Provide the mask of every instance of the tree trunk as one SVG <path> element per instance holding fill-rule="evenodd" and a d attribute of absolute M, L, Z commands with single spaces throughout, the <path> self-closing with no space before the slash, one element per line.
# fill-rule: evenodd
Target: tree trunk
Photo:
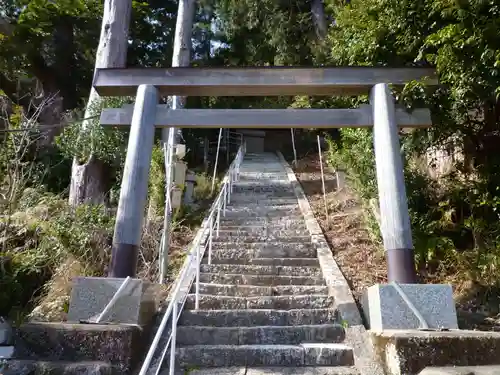
<path fill-rule="evenodd" d="M 311 7 L 311 11 L 312 17 L 316 32 L 318 40 L 322 41 L 325 37 L 327 33 L 327 24 L 324 9 L 323 0 L 312 0 Z"/>
<path fill-rule="evenodd" d="M 196 0 L 179 0 L 179 4 L 176 23 L 173 52 L 172 67 L 188 66 L 190 63 L 190 55 L 192 43 L 191 41 L 195 10 L 196 6 Z M 161 254 L 160 282 L 164 281 L 162 278 L 166 275 L 168 264 L 168 250 L 170 243 L 170 223 L 172 214 L 171 209 L 171 205 L 165 207 L 164 230 L 164 235 Z M 162 140 L 167 143 L 167 148 L 171 151 L 166 154 L 169 155 L 168 166 L 169 164 L 172 171 L 173 156 L 173 146 L 180 143 L 182 136 L 180 129 L 171 128 L 167 128 L 162 131 Z M 172 108 L 177 109 L 183 108 L 185 103 L 185 97 L 174 96 L 172 99 Z M 169 191 L 171 176 L 173 174 L 166 170 L 167 182 L 166 194 L 171 195 L 171 191 Z M 168 137 L 170 131 L 174 132 L 172 137 Z"/>
<path fill-rule="evenodd" d="M 179 0 L 179 4 L 177 16 L 173 50 L 172 67 L 180 67 L 189 66 L 190 62 L 190 54 L 192 46 L 192 34 L 196 4 L 196 0 Z M 173 108 L 183 108 L 185 104 L 185 97 L 176 96 L 172 98 L 172 104 Z M 167 143 L 168 140 L 168 134 L 169 128 L 164 128 L 162 132 L 162 140 Z M 176 144 L 182 137 L 182 132 L 178 128 L 174 139 Z"/>
<path fill-rule="evenodd" d="M 131 11 L 131 1 L 125 0 L 105 0 L 104 9 L 100 39 L 96 55 L 95 68 L 122 68 L 126 66 L 128 35 Z M 104 169 L 104 163 L 100 162 L 91 154 L 86 163 L 80 164 L 78 160 L 74 159 L 73 163 L 70 189 L 69 204 L 75 206 L 83 203 L 94 204 L 98 204 L 103 203 L 107 192 L 108 183 Z M 89 97 L 84 117 L 87 118 L 93 116 L 92 109 L 93 104 L 99 100 L 99 95 L 92 87 Z M 88 125 L 84 123 L 82 127 L 83 132 Z"/>

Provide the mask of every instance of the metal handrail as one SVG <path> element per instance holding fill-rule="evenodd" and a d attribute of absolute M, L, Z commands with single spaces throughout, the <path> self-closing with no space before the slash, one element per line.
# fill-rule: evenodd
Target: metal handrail
<path fill-rule="evenodd" d="M 219 236 L 220 218 L 221 212 L 225 216 L 226 206 L 230 201 L 234 182 L 238 180 L 240 166 L 246 151 L 245 144 L 242 144 L 239 149 L 225 176 L 219 193 L 212 205 L 206 218 L 203 222 L 199 231 L 190 246 L 188 256 L 180 273 L 177 278 L 176 284 L 172 292 L 169 304 L 166 310 L 140 370 L 139 375 L 146 375 L 150 366 L 166 327 L 169 319 L 172 317 L 172 328 L 155 373 L 157 375 L 160 371 L 169 346 L 170 346 L 170 352 L 169 375 L 174 375 L 175 369 L 175 361 L 176 337 L 177 323 L 183 308 L 185 301 L 194 281 L 195 281 L 195 309 L 199 309 L 199 287 L 200 265 L 207 247 L 208 247 L 208 264 L 211 264 L 213 235 Z"/>

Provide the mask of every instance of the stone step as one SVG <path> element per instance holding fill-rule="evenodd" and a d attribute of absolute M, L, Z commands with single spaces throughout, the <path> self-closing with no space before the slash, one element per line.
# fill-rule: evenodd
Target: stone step
<path fill-rule="evenodd" d="M 268 266 L 270 265 L 312 267 L 319 267 L 319 261 L 315 258 L 252 258 L 248 257 L 244 258 L 238 258 L 230 257 L 224 258 L 219 256 L 214 258 L 214 253 L 212 253 L 212 264 L 224 264 L 247 265 L 264 265 Z M 202 261 L 204 264 L 208 264 L 208 256 L 207 251 Z"/>
<path fill-rule="evenodd" d="M 342 342 L 345 338 L 345 330 L 340 324 L 325 324 L 323 325 L 283 326 L 262 326 L 240 327 L 221 327 L 199 326 L 182 326 L 177 328 L 177 345 L 181 346 L 196 345 L 286 345 L 296 345 L 304 343 L 337 343 Z"/>
<path fill-rule="evenodd" d="M 23 375 L 21 374 L 43 375 L 47 374 L 54 375 L 75 375 L 79 374 L 96 375 L 110 375 L 122 373 L 119 369 L 104 361 L 88 361 L 66 360 L 52 360 L 48 359 L 40 360 L 34 360 L 10 359 L 5 361 L 5 367 L 2 368 L 2 374 L 16 374 Z M 95 353 L 96 357 L 99 353 Z"/>
<path fill-rule="evenodd" d="M 317 277 L 321 276 L 321 269 L 317 267 L 286 266 L 276 265 L 249 265 L 227 264 L 202 264 L 200 268 L 202 273 L 238 274 L 247 275 L 266 275 L 289 276 L 310 276 Z"/>
<path fill-rule="evenodd" d="M 297 197 L 291 198 L 280 198 L 270 195 L 260 196 L 251 192 L 246 192 L 248 193 L 232 194 L 230 199 L 230 203 L 228 206 L 228 210 L 236 209 L 265 211 L 271 209 L 288 209 L 292 208 L 299 209 Z"/>
<path fill-rule="evenodd" d="M 252 207 L 248 207 L 246 203 L 241 205 L 236 208 L 232 207 L 227 208 L 225 214 L 221 215 L 223 217 L 228 219 L 235 218 L 253 218 L 258 217 L 266 219 L 267 218 L 286 217 L 292 219 L 300 219 L 302 214 L 298 206 L 273 206 L 267 203 L 259 203 L 255 206 L 259 206 L 261 208 Z"/>
<path fill-rule="evenodd" d="M 297 197 L 293 191 L 271 191 L 264 193 L 261 192 L 256 189 L 242 188 L 238 189 L 233 189 L 233 192 L 231 196 L 231 204 L 240 204 L 245 202 L 256 203 L 265 202 L 271 204 L 281 205 L 286 204 L 297 204 Z"/>
<path fill-rule="evenodd" d="M 301 223 L 296 221 L 289 223 L 284 222 L 275 224 L 276 223 L 268 222 L 269 223 L 262 222 L 262 224 L 240 225 L 232 225 L 231 221 L 221 221 L 220 231 L 229 232 L 258 233 L 267 230 L 302 230 L 306 231 L 307 227 L 302 219 Z"/>
<path fill-rule="evenodd" d="M 231 242 L 233 245 L 243 243 L 267 243 L 276 241 L 282 243 L 311 243 L 311 239 L 310 235 L 296 236 L 289 235 L 285 234 L 283 235 L 279 234 L 273 235 L 272 234 L 266 235 L 232 236 L 229 236 L 221 234 L 217 237 L 213 237 L 213 243 L 220 243 Z"/>
<path fill-rule="evenodd" d="M 338 312 L 334 309 L 308 309 L 286 310 L 255 309 L 213 310 L 184 310 L 181 315 L 179 321 L 179 325 L 188 326 L 238 327 L 249 326 L 288 326 L 305 325 L 332 324 L 338 322 Z"/>
<path fill-rule="evenodd" d="M 267 287 L 263 286 L 243 285 L 217 284 L 211 283 L 200 283 L 200 293 L 208 295 L 225 296 L 247 297 L 266 296 L 299 295 L 328 295 L 328 286 L 304 285 L 290 285 Z M 191 289 L 191 293 L 195 293 L 195 283 Z"/>
<path fill-rule="evenodd" d="M 294 192 L 293 188 L 290 181 L 283 177 L 279 179 L 274 178 L 272 179 L 267 178 L 267 179 L 260 178 L 253 181 L 248 179 L 244 180 L 239 180 L 233 184 L 233 189 L 254 189 L 261 192 L 289 191 Z"/>
<path fill-rule="evenodd" d="M 295 197 L 294 188 L 288 180 L 280 180 L 273 182 L 269 179 L 265 180 L 258 179 L 260 180 L 248 181 L 250 180 L 242 181 L 238 181 L 233 184 L 233 193 L 239 193 L 248 191 L 252 191 L 259 195 L 269 195 L 286 193 L 292 197 Z"/>
<path fill-rule="evenodd" d="M 286 173 L 279 172 L 275 172 L 269 173 L 268 172 L 259 174 L 249 172 L 245 172 L 244 174 L 240 173 L 237 183 L 258 184 L 267 184 L 265 183 L 274 184 L 291 184 Z"/>
<path fill-rule="evenodd" d="M 212 309 L 216 310 L 225 309 L 272 309 L 285 310 L 311 308 L 309 309 L 333 308 L 333 298 L 326 295 L 309 295 L 277 296 L 241 297 L 206 295 L 199 295 L 199 309 Z M 189 294 L 186 299 L 185 308 L 191 310 L 195 308 L 195 294 Z"/>
<path fill-rule="evenodd" d="M 301 214 L 294 217 L 290 215 L 274 217 L 271 218 L 263 217 L 238 218 L 236 217 L 226 218 L 223 216 L 220 217 L 221 226 L 252 226 L 250 227 L 259 226 L 289 226 L 293 228 L 295 226 L 305 226 L 305 222 L 304 218 L 302 214 Z"/>
<path fill-rule="evenodd" d="M 286 228 L 263 228 L 259 231 L 260 230 L 254 230 L 241 227 L 240 229 L 232 230 L 228 230 L 224 227 L 220 227 L 218 237 L 248 237 L 255 236 L 260 237 L 281 236 L 304 237 L 310 236 L 310 232 L 305 228 L 290 229 Z"/>
<path fill-rule="evenodd" d="M 176 353 L 176 363 L 181 367 L 193 367 L 197 366 L 206 367 L 256 366 L 289 366 L 293 367 L 312 366 L 354 366 L 353 349 L 346 345 L 337 343 L 333 344 L 314 343 L 312 344 L 288 345 L 200 345 L 181 347 L 177 348 Z"/>
<path fill-rule="evenodd" d="M 281 219 L 286 218 L 287 220 L 291 219 L 294 220 L 304 220 L 302 213 L 298 207 L 291 208 L 285 207 L 281 209 L 267 209 L 267 208 L 263 210 L 251 209 L 235 211 L 229 211 L 228 209 L 223 217 L 228 220 L 233 219 L 244 219 L 253 220 L 258 219 L 262 220 L 277 219 L 277 218 Z"/>
<path fill-rule="evenodd" d="M 239 195 L 233 196 L 232 194 L 230 202 L 227 206 L 226 212 L 237 211 L 257 211 L 261 213 L 265 213 L 266 211 L 279 210 L 284 210 L 299 209 L 299 207 L 297 199 L 293 200 L 289 199 L 266 199 L 256 200 L 252 202 L 247 202 L 239 204 L 233 203 Z M 249 194 L 242 194 L 238 197 L 242 198 Z"/>
<path fill-rule="evenodd" d="M 420 375 L 496 375 L 500 374 L 500 365 L 494 365 L 472 366 L 453 366 L 427 367 L 417 374 Z"/>
<path fill-rule="evenodd" d="M 300 258 L 312 258 L 317 259 L 317 251 L 312 243 L 301 244 L 295 243 L 289 243 L 281 244 L 276 246 L 267 244 L 257 243 L 250 244 L 248 243 L 240 244 L 236 250 L 233 243 L 232 247 L 230 243 L 214 243 L 212 250 L 212 259 L 230 259 L 247 260 L 249 261 L 256 258 L 289 258 L 293 259 Z"/>
<path fill-rule="evenodd" d="M 207 283 L 242 285 L 269 286 L 292 285 L 325 285 L 325 281 L 322 277 L 300 276 L 281 276 L 267 275 L 269 276 L 255 275 L 229 274 L 207 273 L 200 273 L 200 282 Z"/>
<path fill-rule="evenodd" d="M 360 375 L 360 373 L 355 366 L 332 366 L 310 367 L 281 367 L 277 366 L 269 367 L 248 367 L 245 366 L 241 367 L 215 368 L 200 368 L 189 371 L 189 375 Z M 185 375 L 185 368 L 175 375 Z M 160 375 L 169 375 L 165 372 Z"/>
<path fill-rule="evenodd" d="M 317 252 L 315 246 L 312 242 L 284 242 L 268 241 L 264 243 L 249 243 L 239 243 L 237 247 L 232 242 L 220 242 L 214 241 L 212 249 L 214 255 L 219 251 L 225 251 L 230 250 L 234 257 L 241 256 L 246 256 L 243 254 L 249 254 L 249 256 L 257 258 L 267 258 L 274 257 L 278 258 L 297 257 L 316 257 Z"/>

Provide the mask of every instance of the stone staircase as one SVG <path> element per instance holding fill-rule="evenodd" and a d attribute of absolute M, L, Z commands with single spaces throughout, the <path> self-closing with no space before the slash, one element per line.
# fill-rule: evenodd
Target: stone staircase
<path fill-rule="evenodd" d="M 208 250 L 201 268 L 200 283 L 200 310 L 195 310 L 194 288 L 188 298 L 178 324 L 176 361 L 178 369 L 196 369 L 189 374 L 292 374 L 328 374 L 359 374 L 354 367 L 353 349 L 344 343 L 345 332 L 337 317 L 335 302 L 328 294 L 319 263 L 295 195 L 284 169 L 277 156 L 273 154 L 251 154 L 246 156 L 225 217 L 221 219 L 220 234 L 213 242 L 212 264 L 208 264 Z"/>

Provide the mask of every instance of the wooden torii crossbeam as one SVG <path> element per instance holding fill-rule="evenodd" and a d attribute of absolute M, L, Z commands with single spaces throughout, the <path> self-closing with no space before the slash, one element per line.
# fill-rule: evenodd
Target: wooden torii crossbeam
<path fill-rule="evenodd" d="M 100 96 L 122 96 L 135 95 L 139 85 L 154 85 L 161 95 L 198 96 L 244 96 L 321 95 L 358 95 L 367 94 L 375 84 L 385 83 L 397 86 L 402 86 L 413 80 L 421 80 L 430 85 L 438 84 L 434 69 L 422 68 L 324 67 L 318 68 L 279 67 L 210 68 L 177 67 L 173 68 L 121 68 L 97 69 L 93 84 Z"/>
<path fill-rule="evenodd" d="M 156 109 L 155 127 L 201 128 L 268 128 L 272 129 L 289 128 L 331 128 L 354 127 L 373 127 L 373 112 L 370 105 L 365 105 L 358 109 L 174 109 L 166 105 L 158 105 Z M 398 126 L 402 128 L 419 128 L 431 126 L 431 117 L 429 109 L 416 109 L 410 113 L 402 108 L 396 108 L 396 121 Z M 133 106 L 116 109 L 108 108 L 103 110 L 100 119 L 100 125 L 122 127 L 132 125 Z"/>
<path fill-rule="evenodd" d="M 398 127 L 421 127 L 430 126 L 430 114 L 428 110 L 416 110 L 410 113 L 395 107 L 389 85 L 401 86 L 413 80 L 423 81 L 428 85 L 438 84 L 434 70 L 425 68 L 322 67 L 318 68 L 272 67 L 250 68 L 179 68 L 162 69 L 153 68 L 135 69 L 97 69 L 93 85 L 99 94 L 105 96 L 136 95 L 134 108 L 108 109 L 102 112 L 101 121 L 102 125 L 122 126 L 131 125 L 128 147 L 116 220 L 110 277 L 120 277 L 135 276 L 147 191 L 155 126 L 192 127 L 230 127 L 235 128 L 264 127 L 272 128 L 311 127 L 318 128 L 341 127 L 362 127 L 373 126 L 374 142 L 381 221 L 381 230 L 387 257 L 389 281 L 404 283 L 416 283 L 414 254 L 398 131 Z M 170 110 L 158 104 L 160 95 L 205 96 L 335 95 L 361 95 L 370 93 L 370 106 L 364 106 L 358 109 L 334 110 Z"/>

